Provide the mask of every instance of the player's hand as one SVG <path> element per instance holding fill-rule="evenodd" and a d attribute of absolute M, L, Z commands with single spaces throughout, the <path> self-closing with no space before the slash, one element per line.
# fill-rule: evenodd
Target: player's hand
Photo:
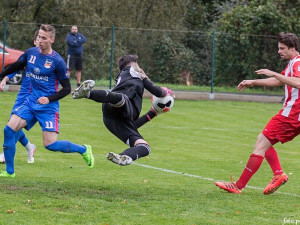
<path fill-rule="evenodd" d="M 39 104 L 44 105 L 49 103 L 49 99 L 46 97 L 40 97 L 37 101 Z"/>
<path fill-rule="evenodd" d="M 244 80 L 238 85 L 237 89 L 241 91 L 242 91 L 246 88 L 249 87 L 253 87 L 253 80 Z"/>
<path fill-rule="evenodd" d="M 175 97 L 175 95 L 172 90 L 166 87 L 162 87 L 163 91 L 165 92 L 165 96 L 169 95 L 173 97 L 174 99 Z"/>
<path fill-rule="evenodd" d="M 3 79 L 0 84 L 0 90 L 2 93 L 5 89 L 6 83 Z"/>
<path fill-rule="evenodd" d="M 9 79 L 6 75 L 2 80 L 0 84 L 0 91 L 2 92 L 6 90 L 6 88 L 5 90 L 6 84 Z"/>

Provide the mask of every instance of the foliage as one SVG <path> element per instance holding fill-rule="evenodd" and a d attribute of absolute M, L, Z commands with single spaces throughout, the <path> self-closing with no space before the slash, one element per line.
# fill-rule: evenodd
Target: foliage
<path fill-rule="evenodd" d="M 201 74 L 199 74 L 201 71 L 200 64 L 200 60 L 195 53 L 195 52 L 188 48 L 183 44 L 179 42 L 174 40 L 174 36 L 171 38 L 165 35 L 162 39 L 157 42 L 153 49 L 153 60 L 155 67 L 153 72 L 156 76 L 152 79 L 159 82 L 176 83 L 181 83 L 186 81 L 186 76 L 193 77 L 198 84 L 199 82 L 197 78 L 201 79 Z"/>
<path fill-rule="evenodd" d="M 282 72 L 284 64 L 278 60 L 276 35 L 282 31 L 286 31 L 300 34 L 300 24 L 297 20 L 300 16 L 300 2 L 296 0 L 218 0 L 214 1 L 204 0 L 168 0 L 164 1 L 154 0 L 115 0 L 109 1 L 79 0 L 75 1 L 67 0 L 5 0 L 0 2 L 0 20 L 7 20 L 7 44 L 15 48 L 24 50 L 32 46 L 32 36 L 41 23 L 54 24 L 57 30 L 56 41 L 52 47 L 66 59 L 66 47 L 65 38 L 72 24 L 77 24 L 80 32 L 87 36 L 87 42 L 84 46 L 84 61 L 83 78 L 106 79 L 110 76 L 110 63 L 113 63 L 113 74 L 118 74 L 117 59 L 124 54 L 138 54 L 141 67 L 145 70 L 154 81 L 205 85 L 211 85 L 211 71 L 213 70 L 215 74 L 214 84 L 219 86 L 226 85 L 235 85 L 243 79 L 257 78 L 254 71 L 262 67 Z M 111 44 L 114 44 L 113 62 L 111 62 Z M 215 41 L 215 55 L 212 55 L 212 42 Z M 113 43 L 112 36 L 112 29 L 113 25 L 115 38 Z M 215 35 L 215 40 L 211 40 L 213 31 Z M 215 67 L 211 68 L 213 58 Z M 4 30 L 0 29 L 1 36 Z"/>
<path fill-rule="evenodd" d="M 274 50 L 277 43 L 276 35 L 281 31 L 288 29 L 289 31 L 289 24 L 286 22 L 284 17 L 272 2 L 268 2 L 264 5 L 258 5 L 256 1 L 252 1 L 249 5 L 239 6 L 227 13 L 225 13 L 220 21 L 219 33 L 216 51 L 216 84 L 222 85 L 227 84 L 232 85 L 243 79 L 251 79 L 256 78 L 254 71 L 261 68 L 266 68 L 281 72 L 283 69 L 282 64 L 279 63 L 279 58 Z M 227 58 L 223 58 L 225 54 Z M 223 75 L 227 73 L 227 77 Z"/>

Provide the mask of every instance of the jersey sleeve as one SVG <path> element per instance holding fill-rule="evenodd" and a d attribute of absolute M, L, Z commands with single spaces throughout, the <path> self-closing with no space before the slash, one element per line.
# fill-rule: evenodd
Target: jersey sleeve
<path fill-rule="evenodd" d="M 27 59 L 26 61 L 27 57 L 26 52 L 20 56 L 17 61 L 6 67 L 0 74 L 0 78 L 2 78 L 11 74 L 13 74 L 19 71 L 20 70 L 24 69 L 24 68 L 27 64 Z"/>
<path fill-rule="evenodd" d="M 56 66 L 56 74 L 59 81 L 67 79 L 69 79 L 67 72 L 67 70 L 65 62 L 62 60 L 60 60 Z"/>
<path fill-rule="evenodd" d="M 165 95 L 165 94 L 162 88 L 154 84 L 149 78 L 145 78 L 144 80 L 143 78 L 143 82 L 144 86 L 149 92 L 157 97 L 164 97 Z"/>
<path fill-rule="evenodd" d="M 6 76 L 10 79 L 13 78 L 16 74 L 18 72 L 14 72 L 14 73 L 8 75 Z"/>
<path fill-rule="evenodd" d="M 27 52 L 24 52 L 18 59 L 17 61 L 23 62 L 22 63 L 24 66 L 25 68 L 27 64 Z M 17 71 L 8 75 L 6 76 L 10 79 L 12 78 L 20 71 Z"/>
<path fill-rule="evenodd" d="M 300 77 L 300 58 L 299 61 L 296 61 L 293 66 L 293 77 Z"/>

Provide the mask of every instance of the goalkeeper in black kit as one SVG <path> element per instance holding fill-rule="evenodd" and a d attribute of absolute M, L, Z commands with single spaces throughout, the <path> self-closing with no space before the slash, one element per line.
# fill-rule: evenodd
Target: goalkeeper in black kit
<path fill-rule="evenodd" d="M 139 158 L 149 155 L 150 151 L 150 147 L 149 145 L 138 131 L 138 128 L 156 116 L 159 112 L 152 107 L 151 110 L 141 117 L 139 117 L 141 112 L 144 89 L 147 89 L 149 92 L 157 97 L 164 97 L 169 95 L 175 97 L 172 91 L 168 88 L 155 85 L 138 65 L 138 55 L 126 55 L 118 59 L 118 65 L 120 71 L 115 80 L 115 86 L 111 91 L 103 90 L 91 90 L 96 83 L 92 80 L 85 80 L 72 94 L 73 99 L 86 98 L 102 103 L 103 121 L 108 130 L 130 147 L 119 154 L 110 151 L 106 156 L 107 159 L 119 165 L 123 166 L 128 165 Z"/>

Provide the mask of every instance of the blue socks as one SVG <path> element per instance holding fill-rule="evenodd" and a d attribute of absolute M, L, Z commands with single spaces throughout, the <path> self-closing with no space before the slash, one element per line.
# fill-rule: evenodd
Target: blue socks
<path fill-rule="evenodd" d="M 60 141 L 56 141 L 53 143 L 49 145 L 45 146 L 45 148 L 51 151 L 60 151 L 64 153 L 68 153 L 77 152 L 81 154 L 84 154 L 82 153 L 86 152 L 86 148 L 82 145 L 78 145 L 71 142 L 69 141 L 64 140 Z"/>
<path fill-rule="evenodd" d="M 18 131 L 15 133 L 15 142 L 19 142 L 18 141 L 25 147 L 28 143 L 28 140 L 26 136 L 25 135 L 25 134 L 22 129 Z"/>
<path fill-rule="evenodd" d="M 4 154 L 6 165 L 6 169 L 7 173 L 12 174 L 14 173 L 14 158 L 16 150 L 15 139 L 15 134 L 16 132 L 8 126 L 6 125 L 4 129 L 4 141 L 3 146 Z"/>

